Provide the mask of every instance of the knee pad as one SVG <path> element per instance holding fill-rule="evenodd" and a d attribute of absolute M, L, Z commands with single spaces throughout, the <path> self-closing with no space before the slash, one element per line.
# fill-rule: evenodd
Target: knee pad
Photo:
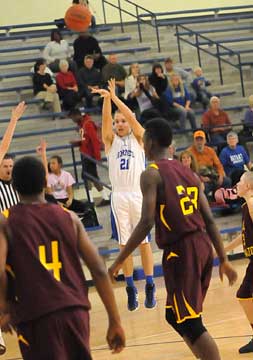
<path fill-rule="evenodd" d="M 166 316 L 166 321 L 168 322 L 170 326 L 172 326 L 175 331 L 182 337 L 183 337 L 183 333 L 181 332 L 179 324 L 177 324 L 175 315 L 173 310 L 171 309 L 173 308 L 166 308 L 166 313 L 165 318 Z"/>
<path fill-rule="evenodd" d="M 177 324 L 180 328 L 181 333 L 184 334 L 181 336 L 185 337 L 190 340 L 191 344 L 194 344 L 199 337 L 206 331 L 207 331 L 202 322 L 202 318 L 200 317 L 198 318 L 190 319 L 186 320 L 182 323 L 181 324 Z"/>

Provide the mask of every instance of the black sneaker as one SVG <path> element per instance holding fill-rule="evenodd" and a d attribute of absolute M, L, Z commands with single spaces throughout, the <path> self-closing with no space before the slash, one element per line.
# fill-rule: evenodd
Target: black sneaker
<path fill-rule="evenodd" d="M 128 309 L 129 311 L 133 311 L 137 310 L 139 306 L 138 299 L 138 293 L 136 288 L 134 287 L 128 287 L 130 286 L 126 287 L 126 290 L 128 298 Z"/>
<path fill-rule="evenodd" d="M 145 307 L 150 309 L 155 307 L 156 306 L 155 291 L 155 284 L 146 284 L 145 289 L 146 296 L 145 303 Z"/>
<path fill-rule="evenodd" d="M 253 338 L 252 338 L 249 343 L 243 346 L 239 349 L 239 352 L 240 354 L 253 352 Z"/>

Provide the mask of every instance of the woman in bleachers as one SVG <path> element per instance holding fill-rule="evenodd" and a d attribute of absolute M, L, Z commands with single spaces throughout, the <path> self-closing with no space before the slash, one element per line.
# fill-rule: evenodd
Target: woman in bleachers
<path fill-rule="evenodd" d="M 169 81 L 169 85 L 165 91 L 164 96 L 167 102 L 168 108 L 168 117 L 174 119 L 179 119 L 180 127 L 181 130 L 185 130 L 186 126 L 186 120 L 188 119 L 190 123 L 192 130 L 196 129 L 196 123 L 195 114 L 193 110 L 191 109 L 190 104 L 191 106 L 190 94 L 187 88 L 183 83 L 181 77 L 177 74 L 172 74 Z"/>
<path fill-rule="evenodd" d="M 150 83 L 155 89 L 159 97 L 160 96 L 161 96 L 166 89 L 168 85 L 168 81 L 167 77 L 164 73 L 163 68 L 160 63 L 155 63 L 152 68 L 152 73 L 149 77 L 149 81 Z"/>
<path fill-rule="evenodd" d="M 135 92 L 137 85 L 137 81 L 138 77 L 140 74 L 140 68 L 138 63 L 134 63 L 130 65 L 129 70 L 129 75 L 126 77 L 125 82 L 125 90 L 124 97 L 126 101 L 128 106 L 133 110 L 138 106 L 135 96 Z"/>
<path fill-rule="evenodd" d="M 34 94 L 37 99 L 44 99 L 43 109 L 48 109 L 52 108 L 54 112 L 61 112 L 61 108 L 56 86 L 53 82 L 52 78 L 49 74 L 45 72 L 46 66 L 45 60 L 41 59 L 36 62 L 34 66 L 33 83 L 33 88 Z"/>
<path fill-rule="evenodd" d="M 67 60 L 60 60 L 59 66 L 60 70 L 56 76 L 56 81 L 59 94 L 63 102 L 63 106 L 65 110 L 70 110 L 74 108 L 77 104 L 80 98 L 78 92 L 78 87 L 77 82 L 74 75 L 70 70 L 69 72 L 69 65 Z"/>
<path fill-rule="evenodd" d="M 253 95 L 250 95 L 248 99 L 249 101 L 249 107 L 246 111 L 244 115 L 244 119 L 243 121 L 245 129 L 246 131 L 247 129 L 252 136 L 253 124 Z"/>
<path fill-rule="evenodd" d="M 71 58 L 71 49 L 67 41 L 63 39 L 62 38 L 61 34 L 58 29 L 57 31 L 56 29 L 51 31 L 51 40 L 46 46 L 44 49 L 43 53 L 43 57 L 46 61 L 49 67 L 54 73 L 59 71 L 59 61 L 64 59 L 68 61 L 70 66 L 70 68 L 75 74 L 77 71 L 77 67 L 75 63 Z"/>

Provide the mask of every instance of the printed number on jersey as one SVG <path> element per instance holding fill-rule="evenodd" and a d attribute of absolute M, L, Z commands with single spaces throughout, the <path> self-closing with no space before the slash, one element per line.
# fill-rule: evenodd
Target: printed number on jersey
<path fill-rule="evenodd" d="M 177 192 L 180 197 L 180 204 L 183 214 L 187 216 L 188 215 L 192 214 L 197 208 L 198 192 L 198 188 L 196 187 L 185 187 L 181 185 L 178 185 L 176 188 Z"/>
<path fill-rule="evenodd" d="M 43 245 L 39 246 L 39 259 L 41 263 L 48 271 L 52 271 L 54 277 L 57 281 L 61 281 L 60 272 L 61 267 L 62 269 L 62 264 L 59 260 L 59 254 L 58 241 L 52 241 L 51 244 L 51 252 L 50 256 L 48 253 L 46 256 L 46 247 Z M 52 262 L 47 262 L 47 258 L 52 259 Z"/>
<path fill-rule="evenodd" d="M 120 170 L 128 170 L 129 168 L 129 159 L 122 158 L 120 161 Z"/>

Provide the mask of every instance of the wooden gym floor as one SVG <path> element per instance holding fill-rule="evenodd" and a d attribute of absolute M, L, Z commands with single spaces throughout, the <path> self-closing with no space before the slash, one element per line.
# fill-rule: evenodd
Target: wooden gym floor
<path fill-rule="evenodd" d="M 139 300 L 140 306 L 138 310 L 132 313 L 127 310 L 125 288 L 122 282 L 114 288 L 122 318 L 123 325 L 126 331 L 127 345 L 125 349 L 121 354 L 111 355 L 106 345 L 105 336 L 107 320 L 106 314 L 97 294 L 94 289 L 90 289 L 90 300 L 92 305 L 91 318 L 91 343 L 93 358 L 95 360 L 127 360 L 131 359 L 146 360 L 189 360 L 194 358 L 179 336 L 168 326 L 164 318 L 164 306 L 166 298 L 166 293 L 164 287 L 163 278 L 156 278 L 157 296 L 157 307 L 152 310 L 146 310 L 143 304 L 144 300 L 144 281 L 136 282 L 139 292 Z M 235 298 L 235 294 L 244 273 L 247 264 L 247 260 L 240 260 L 232 262 L 238 271 L 239 277 L 238 281 L 234 287 L 228 287 L 227 281 L 220 283 L 217 273 L 217 268 L 214 268 L 211 284 L 205 303 L 204 310 L 204 323 L 211 334 L 215 339 L 220 350 L 222 359 L 229 359 L 233 360 L 240 359 L 247 360 L 253 358 L 253 354 L 238 355 L 238 348 L 248 342 L 252 332 L 240 306 Z M 4 360 L 17 360 L 21 359 L 17 343 L 15 336 L 6 335 L 5 338 L 7 346 L 7 353 L 0 357 Z"/>

